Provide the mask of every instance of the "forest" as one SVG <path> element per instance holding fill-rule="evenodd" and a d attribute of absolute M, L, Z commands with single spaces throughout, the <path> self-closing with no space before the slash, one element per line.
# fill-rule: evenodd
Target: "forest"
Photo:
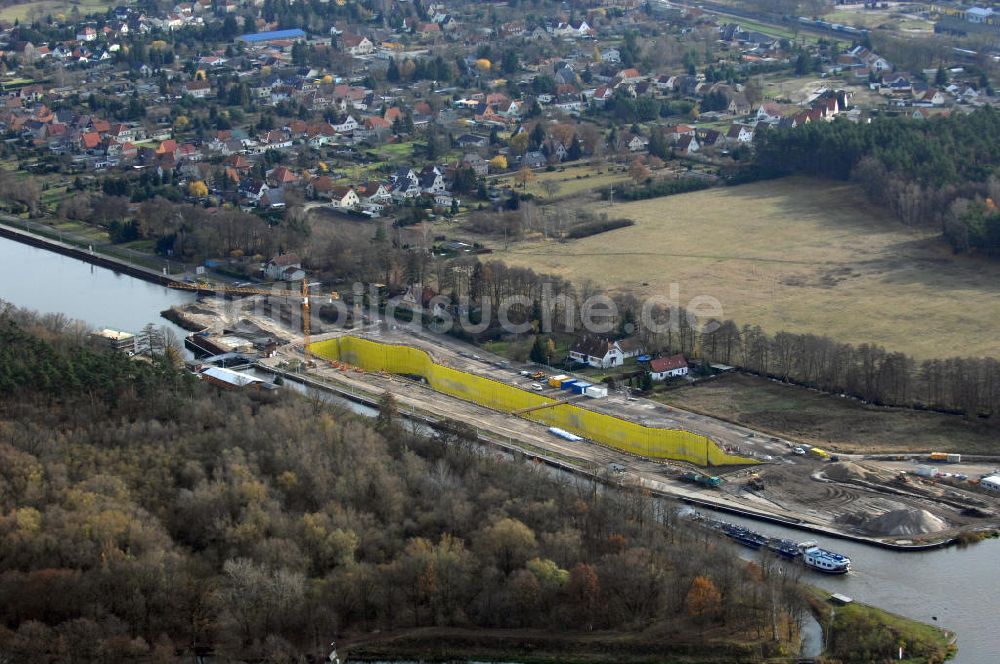
<path fill-rule="evenodd" d="M 926 120 L 905 120 L 887 117 L 875 118 L 869 125 L 840 120 L 829 123 L 810 123 L 792 128 L 757 133 L 754 169 L 760 177 L 777 177 L 799 173 L 858 181 L 872 201 L 885 206 L 906 225 L 939 228 L 956 252 L 979 251 L 988 255 L 1000 255 L 1000 216 L 996 202 L 1000 192 L 1000 144 L 994 139 L 1000 131 L 1000 114 L 989 106 L 970 113 L 936 117 Z"/>
<path fill-rule="evenodd" d="M 343 647 L 358 635 L 397 634 L 412 629 L 546 630 L 560 636 L 603 633 L 647 639 L 651 652 L 708 653 L 743 661 L 787 651 L 807 608 L 797 579 L 775 573 L 768 563 L 742 562 L 718 539 L 679 521 L 675 512 L 636 489 L 600 490 L 591 482 L 557 477 L 532 462 L 498 455 L 475 444 L 467 426 L 456 422 L 433 437 L 416 433 L 399 418 L 392 398 L 384 398 L 374 421 L 292 393 L 220 391 L 175 368 L 170 354 L 136 361 L 94 345 L 86 328 L 69 320 L 3 307 L 0 311 L 0 660 L 7 662 L 174 662 L 183 654 L 213 652 L 223 661 L 297 662 L 326 655 L 333 640 Z"/>

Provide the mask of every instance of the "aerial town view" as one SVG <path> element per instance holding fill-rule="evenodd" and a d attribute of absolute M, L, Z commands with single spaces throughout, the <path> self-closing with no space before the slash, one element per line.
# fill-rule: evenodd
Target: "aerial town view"
<path fill-rule="evenodd" d="M 559 663 L 997 663 L 1000 654 L 1000 95 L 1000 2 L 982 1 L 684 0 L 2 0 L 0 25 L 0 664 L 426 662 Z"/>

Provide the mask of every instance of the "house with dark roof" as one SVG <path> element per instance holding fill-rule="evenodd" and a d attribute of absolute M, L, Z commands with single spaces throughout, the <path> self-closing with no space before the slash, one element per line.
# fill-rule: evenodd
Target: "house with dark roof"
<path fill-rule="evenodd" d="M 598 368 L 608 368 L 621 365 L 625 359 L 621 349 L 613 342 L 607 339 L 595 336 L 585 335 L 576 341 L 574 345 L 570 348 L 569 355 L 572 360 Z"/>
<path fill-rule="evenodd" d="M 640 338 L 636 336 L 631 336 L 614 342 L 616 347 L 621 351 L 622 355 L 625 359 L 638 356 L 645 352 L 645 347 Z"/>
<path fill-rule="evenodd" d="M 689 155 L 697 152 L 700 148 L 698 141 L 694 136 L 684 135 L 679 138 L 674 149 L 676 154 L 685 155 Z"/>

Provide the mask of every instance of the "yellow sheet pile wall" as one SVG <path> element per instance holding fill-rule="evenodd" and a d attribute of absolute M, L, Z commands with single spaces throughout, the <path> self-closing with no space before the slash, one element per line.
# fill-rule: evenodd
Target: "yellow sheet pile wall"
<path fill-rule="evenodd" d="M 406 346 L 381 343 L 349 336 L 311 344 L 310 351 L 318 357 L 347 363 L 368 371 L 382 371 L 423 377 L 437 391 L 496 410 L 510 412 L 557 401 L 549 397 L 435 363 L 426 351 Z M 752 459 L 727 453 L 709 438 L 685 430 L 653 428 L 570 404 L 562 404 L 524 414 L 526 418 L 566 430 L 591 440 L 628 452 L 651 458 L 663 458 L 686 461 L 703 465 L 726 465 L 758 463 Z"/>

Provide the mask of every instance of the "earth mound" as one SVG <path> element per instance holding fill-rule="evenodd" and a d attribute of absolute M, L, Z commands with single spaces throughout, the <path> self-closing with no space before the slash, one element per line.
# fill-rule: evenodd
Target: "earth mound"
<path fill-rule="evenodd" d="M 829 479 L 836 481 L 847 481 L 851 480 L 872 481 L 878 481 L 878 475 L 870 471 L 862 465 L 849 461 L 840 461 L 826 465 L 824 471 L 824 475 Z"/>
<path fill-rule="evenodd" d="M 866 520 L 863 526 L 865 530 L 877 535 L 917 535 L 937 532 L 950 527 L 947 522 L 926 510 L 918 509 L 899 509 L 888 512 L 876 517 Z"/>

